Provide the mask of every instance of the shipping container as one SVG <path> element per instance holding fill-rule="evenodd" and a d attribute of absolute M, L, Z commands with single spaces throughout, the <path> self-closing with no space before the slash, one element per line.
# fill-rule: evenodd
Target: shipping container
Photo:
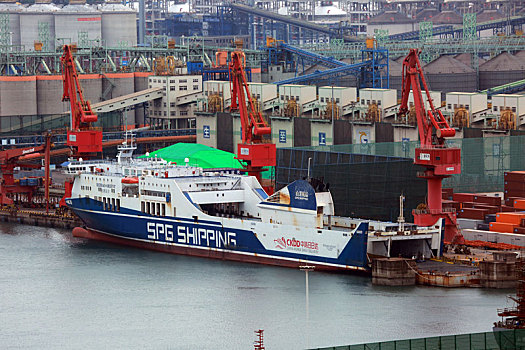
<path fill-rule="evenodd" d="M 523 199 L 517 199 L 519 200 L 514 200 L 514 202 L 513 207 L 517 209 L 525 209 L 525 200 Z"/>
<path fill-rule="evenodd" d="M 520 234 L 525 234 L 525 228 L 523 227 L 516 227 L 515 226 L 514 231 L 513 233 Z"/>
<path fill-rule="evenodd" d="M 473 202 L 474 200 L 474 196 L 476 195 L 469 193 L 454 193 L 453 195 L 453 199 L 454 201 L 463 202 Z"/>
<path fill-rule="evenodd" d="M 488 224 L 492 222 L 496 222 L 496 214 L 488 214 L 485 216 L 484 223 Z"/>
<path fill-rule="evenodd" d="M 525 181 L 525 171 L 513 171 L 511 172 L 506 172 L 504 173 L 504 177 L 505 181 Z"/>
<path fill-rule="evenodd" d="M 521 219 L 525 218 L 525 214 L 521 213 L 506 213 L 502 212 L 496 214 L 496 221 L 500 223 L 509 223 L 517 225 L 521 225 Z"/>
<path fill-rule="evenodd" d="M 501 197 L 497 197 L 481 195 L 475 195 L 473 201 L 479 203 L 484 203 L 493 206 L 500 206 L 501 204 Z"/>
<path fill-rule="evenodd" d="M 513 233 L 515 228 L 518 226 L 516 224 L 501 222 L 493 222 L 489 224 L 490 226 L 490 231 L 495 232 L 509 233 Z"/>
<path fill-rule="evenodd" d="M 489 231 L 490 229 L 490 224 L 488 223 L 480 223 L 478 224 L 476 229 L 478 230 Z"/>
<path fill-rule="evenodd" d="M 485 219 L 485 215 L 489 214 L 489 211 L 485 209 L 463 208 L 460 212 L 459 211 L 457 217 L 460 218 L 470 219 L 479 220 L 483 220 Z"/>
<path fill-rule="evenodd" d="M 474 204 L 473 208 L 478 209 L 484 209 L 489 211 L 489 214 L 495 214 L 499 212 L 501 212 L 501 206 L 492 206 L 484 204 Z"/>

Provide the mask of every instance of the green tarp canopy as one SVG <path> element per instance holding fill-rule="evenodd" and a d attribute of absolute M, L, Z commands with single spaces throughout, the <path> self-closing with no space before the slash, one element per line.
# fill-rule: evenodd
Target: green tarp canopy
<path fill-rule="evenodd" d="M 157 157 L 169 162 L 175 162 L 176 164 L 183 165 L 185 164 L 185 158 L 189 158 L 189 165 L 200 167 L 205 169 L 214 168 L 243 168 L 239 161 L 235 158 L 236 154 L 216 149 L 215 148 L 199 144 L 191 143 L 176 143 L 176 144 L 163 148 L 148 154 L 150 158 L 157 156 Z M 262 178 L 269 180 L 274 169 L 272 168 L 262 173 Z M 144 155 L 138 158 L 146 158 L 146 156 Z"/>
<path fill-rule="evenodd" d="M 205 168 L 242 168 L 240 162 L 235 158 L 235 154 L 199 144 L 189 143 L 177 143 L 150 153 L 149 154 L 150 159 L 155 156 L 169 162 L 174 162 L 180 165 L 185 165 L 185 158 L 189 158 L 189 165 Z M 146 158 L 146 156 L 144 155 L 138 158 Z"/>

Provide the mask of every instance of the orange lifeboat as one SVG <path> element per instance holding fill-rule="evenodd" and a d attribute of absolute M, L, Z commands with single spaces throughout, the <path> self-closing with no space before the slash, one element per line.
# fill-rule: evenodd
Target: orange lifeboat
<path fill-rule="evenodd" d="M 126 184 L 138 184 L 139 182 L 139 181 L 138 177 L 126 177 L 121 180 L 121 183 Z"/>

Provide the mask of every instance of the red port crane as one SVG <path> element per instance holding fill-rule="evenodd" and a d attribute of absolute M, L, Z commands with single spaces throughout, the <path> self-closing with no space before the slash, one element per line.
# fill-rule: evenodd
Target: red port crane
<path fill-rule="evenodd" d="M 45 183 L 47 210 L 49 201 L 49 185 L 50 181 L 49 164 L 51 143 L 50 142 L 50 135 L 46 135 L 45 144 L 39 146 L 35 146 L 27 148 L 17 148 L 0 151 L 0 169 L 2 177 L 0 184 L 0 205 L 9 205 L 13 204 L 13 199 L 8 195 L 19 194 L 26 194 L 28 203 L 32 202 L 33 196 L 37 190 L 42 185 L 38 181 L 42 178 L 33 178 L 18 180 L 14 178 L 14 169 L 18 167 L 25 168 L 40 169 L 42 164 L 36 163 L 25 163 L 28 161 L 45 157 Z M 39 153 L 43 151 L 45 154 Z"/>
<path fill-rule="evenodd" d="M 71 149 L 73 158 L 87 160 L 102 151 L 102 130 L 92 126 L 98 119 L 97 115 L 92 112 L 90 102 L 84 98 L 78 75 L 76 68 L 71 45 L 64 45 L 61 60 L 62 66 L 63 92 L 62 101 L 70 101 L 70 128 L 67 132 L 67 144 Z M 70 197 L 73 183 L 70 181 L 65 181 L 65 194 L 60 203 L 60 207 L 65 207 L 65 198 Z"/>
<path fill-rule="evenodd" d="M 259 110 L 255 109 L 251 94 L 249 90 L 245 74 L 245 54 L 241 51 L 234 51 L 231 55 L 231 60 L 229 66 L 231 90 L 232 94 L 230 111 L 239 111 L 241 122 L 241 143 L 238 144 L 237 151 L 237 157 L 242 163 L 244 168 L 250 176 L 255 176 L 261 184 L 261 174 L 265 167 L 276 165 L 276 145 L 265 141 L 262 136 L 271 134 L 271 128 L 263 118 Z M 269 194 L 273 193 L 273 188 L 270 186 L 262 186 Z"/>
<path fill-rule="evenodd" d="M 452 210 L 443 210 L 442 205 L 442 180 L 452 175 L 461 173 L 461 157 L 459 148 L 448 148 L 445 142 L 446 138 L 455 137 L 455 129 L 451 128 L 441 112 L 435 108 L 426 83 L 418 56 L 419 49 L 411 49 L 403 62 L 402 100 L 399 111 L 400 115 L 406 115 L 409 111 L 407 103 L 410 91 L 412 88 L 420 142 L 420 146 L 416 148 L 414 163 L 425 167 L 425 171 L 418 173 L 418 177 L 427 179 L 427 203 L 425 209 L 417 209 L 413 211 L 415 223 L 421 226 L 432 226 L 441 218 L 445 218 L 445 241 L 450 243 L 463 244 L 464 239 L 457 227 L 456 213 Z M 426 111 L 421 86 L 424 88 L 430 110 Z"/>
<path fill-rule="evenodd" d="M 92 126 L 98 119 L 97 115 L 92 112 L 90 102 L 84 98 L 78 75 L 76 68 L 71 45 L 64 45 L 63 50 L 63 54 L 61 58 L 63 83 L 63 92 L 62 101 L 70 101 L 70 128 L 67 132 L 67 145 L 72 148 L 73 157 L 78 158 L 88 159 L 98 152 L 102 152 L 102 130 Z"/>

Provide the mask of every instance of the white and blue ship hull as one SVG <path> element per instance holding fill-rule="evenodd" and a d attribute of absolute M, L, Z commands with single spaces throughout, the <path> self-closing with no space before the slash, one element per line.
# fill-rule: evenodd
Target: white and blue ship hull
<path fill-rule="evenodd" d="M 279 225 L 263 223 L 259 221 L 234 218 L 217 217 L 217 220 L 204 220 L 193 218 L 150 215 L 140 211 L 121 207 L 118 212 L 105 210 L 102 202 L 89 198 L 69 198 L 66 203 L 79 216 L 85 225 L 83 228 L 76 228 L 73 232 L 76 237 L 94 239 L 146 249 L 170 253 L 289 267 L 298 267 L 306 264 L 315 266 L 316 270 L 368 271 L 367 248 L 367 240 L 368 222 L 361 222 L 355 229 L 346 231 L 312 229 L 287 225 Z"/>

